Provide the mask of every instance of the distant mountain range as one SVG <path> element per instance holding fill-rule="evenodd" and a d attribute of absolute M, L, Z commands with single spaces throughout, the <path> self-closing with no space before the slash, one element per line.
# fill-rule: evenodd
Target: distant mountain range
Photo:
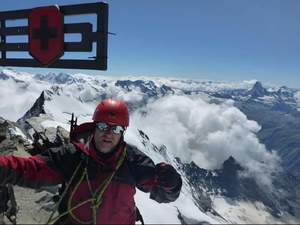
<path fill-rule="evenodd" d="M 266 145 L 267 149 L 271 149 L 277 151 L 282 160 L 282 164 L 287 171 L 300 179 L 300 138 L 299 134 L 300 128 L 300 124 L 299 117 L 300 119 L 299 104 L 297 94 L 299 94 L 299 90 L 294 89 L 290 89 L 284 86 L 272 91 L 268 91 L 260 82 L 256 82 L 253 87 L 253 88 L 248 91 L 241 91 L 237 94 L 229 96 L 235 100 L 235 104 L 242 112 L 246 114 L 249 119 L 257 121 L 262 127 L 258 134 L 259 139 Z M 226 91 L 218 95 L 218 97 L 225 98 L 229 97 Z"/>

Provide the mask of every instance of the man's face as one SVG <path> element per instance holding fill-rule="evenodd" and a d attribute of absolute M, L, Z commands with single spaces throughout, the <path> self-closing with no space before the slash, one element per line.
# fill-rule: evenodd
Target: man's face
<path fill-rule="evenodd" d="M 113 133 L 111 127 L 107 130 L 106 131 L 102 131 L 98 128 L 96 127 L 94 136 L 96 148 L 99 151 L 103 153 L 108 153 L 112 150 L 117 146 L 122 136 L 122 134 L 117 134 Z"/>

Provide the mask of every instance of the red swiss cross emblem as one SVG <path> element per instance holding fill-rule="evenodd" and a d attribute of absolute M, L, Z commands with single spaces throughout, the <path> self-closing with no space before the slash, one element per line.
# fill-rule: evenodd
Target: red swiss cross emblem
<path fill-rule="evenodd" d="M 44 66 L 46 66 L 53 62 L 62 56 L 64 52 L 63 45 L 64 41 L 63 20 L 63 16 L 58 7 L 54 6 L 45 7 L 37 8 L 33 9 L 29 17 L 29 51 L 32 57 L 38 61 Z"/>

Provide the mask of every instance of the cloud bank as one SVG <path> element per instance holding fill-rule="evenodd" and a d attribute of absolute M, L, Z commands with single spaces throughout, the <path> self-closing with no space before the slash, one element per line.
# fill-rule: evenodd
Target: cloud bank
<path fill-rule="evenodd" d="M 221 168 L 224 161 L 230 156 L 232 156 L 247 169 L 247 174 L 255 177 L 259 183 L 266 185 L 271 185 L 271 175 L 279 169 L 279 157 L 273 152 L 266 150 L 265 146 L 261 144 L 256 136 L 261 127 L 254 121 L 250 121 L 240 110 L 233 106 L 233 101 L 227 101 L 220 105 L 208 103 L 196 96 L 169 96 L 148 104 L 142 111 L 146 111 L 146 114 L 139 111 L 135 112 L 132 116 L 132 125 L 131 129 L 142 129 L 150 138 L 155 144 L 165 144 L 169 150 L 176 156 L 187 162 L 194 161 L 199 167 L 207 169 L 214 169 Z"/>

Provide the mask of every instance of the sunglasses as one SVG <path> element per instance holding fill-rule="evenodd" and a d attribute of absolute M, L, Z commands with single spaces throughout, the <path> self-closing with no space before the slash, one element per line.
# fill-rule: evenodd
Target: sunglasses
<path fill-rule="evenodd" d="M 111 127 L 111 129 L 114 134 L 120 134 L 124 133 L 125 129 L 124 127 L 117 125 L 108 125 L 107 123 L 99 122 L 100 123 L 96 123 L 96 127 L 101 131 L 108 131 Z"/>

